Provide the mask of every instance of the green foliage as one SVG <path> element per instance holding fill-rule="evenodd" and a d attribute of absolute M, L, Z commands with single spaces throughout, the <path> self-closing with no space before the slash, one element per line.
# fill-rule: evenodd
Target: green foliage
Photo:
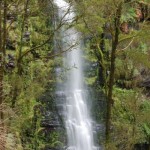
<path fill-rule="evenodd" d="M 85 83 L 89 85 L 93 85 L 95 82 L 97 78 L 96 75 L 95 77 L 91 77 L 85 78 Z"/>
<path fill-rule="evenodd" d="M 133 49 L 129 50 L 127 56 L 132 59 L 133 62 L 137 65 L 142 65 L 148 68 L 150 67 L 149 56 L 147 53 L 146 47 L 140 47 L 142 48 Z"/>
<path fill-rule="evenodd" d="M 122 24 L 124 22 L 133 22 L 131 23 L 136 22 L 136 12 L 135 8 L 130 5 L 131 4 L 126 4 L 124 8 L 123 6 L 123 11 L 121 16 L 121 20 Z"/>
<path fill-rule="evenodd" d="M 43 132 L 44 128 L 41 128 L 41 122 L 42 116 L 40 111 L 38 110 L 37 114 L 39 115 L 35 114 L 35 110 L 38 106 L 42 106 L 44 110 L 44 104 L 39 103 L 39 97 L 45 92 L 47 84 L 54 82 L 53 73 L 54 73 L 53 69 L 55 62 L 52 58 L 48 59 L 49 55 L 53 50 L 53 43 L 52 45 L 53 38 L 53 34 L 52 27 L 50 23 L 52 15 L 50 11 L 45 11 L 45 9 L 49 10 L 50 8 L 49 2 L 47 0 L 40 2 L 41 1 L 30 0 L 26 16 L 24 13 L 24 6 L 26 1 L 20 1 L 17 5 L 17 1 L 14 9 L 8 1 L 10 8 L 7 13 L 12 14 L 12 10 L 16 18 L 13 24 L 7 24 L 10 25 L 10 30 L 8 33 L 8 38 L 13 45 L 17 49 L 12 51 L 9 49 L 7 49 L 6 54 L 12 54 L 14 58 L 13 62 L 15 67 L 13 68 L 6 68 L 4 78 L 4 88 L 5 102 L 9 110 L 5 115 L 6 119 L 6 125 L 8 125 L 7 145 L 8 149 L 17 150 L 27 149 L 28 150 L 36 149 L 40 149 L 48 144 L 60 145 L 56 137 L 53 141 L 47 141 Z M 11 62 L 6 56 L 6 63 Z M 25 35 L 26 33 L 30 35 L 27 39 Z M 23 40 L 20 39 L 23 34 Z M 22 17 L 25 15 L 25 18 Z M 22 22 L 25 21 L 25 24 Z M 38 46 L 38 48 L 34 48 Z M 17 25 L 14 27 L 12 26 Z M 49 41 L 46 40 L 49 39 Z"/>
<path fill-rule="evenodd" d="M 149 142 L 150 134 L 150 121 L 149 117 L 150 111 L 150 104 L 149 100 L 142 92 L 141 88 L 137 87 L 138 83 L 140 83 L 141 75 L 141 68 L 148 69 L 150 68 L 149 54 L 150 56 L 149 47 L 150 31 L 148 22 L 137 22 L 136 5 L 133 3 L 140 2 L 142 0 L 138 0 L 124 3 L 124 0 L 83 0 L 85 1 L 80 1 L 76 4 L 77 16 L 75 24 L 73 24 L 78 30 L 82 32 L 84 38 L 88 39 L 86 42 L 85 57 L 85 64 L 87 68 L 85 80 L 85 83 L 93 88 L 96 92 L 92 102 L 96 105 L 94 112 L 99 120 L 104 120 L 102 112 L 98 102 L 94 99 L 103 100 L 98 94 L 102 92 L 99 87 L 98 82 L 100 73 L 99 69 L 103 67 L 103 70 L 101 74 L 105 80 L 105 94 L 107 95 L 108 84 L 107 81 L 109 79 L 110 69 L 110 57 L 112 50 L 112 37 L 114 40 L 114 28 L 115 26 L 114 21 L 118 5 L 123 2 L 121 18 L 121 23 L 129 23 L 133 26 L 128 34 L 125 34 L 120 31 L 119 39 L 119 43 L 117 46 L 117 50 L 115 66 L 115 80 L 116 80 L 113 92 L 113 96 L 114 102 L 112 118 L 112 142 L 106 145 L 106 149 L 117 150 L 129 150 L 133 148 L 134 144 L 139 143 Z M 28 11 L 25 19 L 24 32 L 30 32 L 30 39 L 28 40 L 24 39 L 20 40 L 21 35 L 25 35 L 22 30 L 24 11 L 24 1 L 13 1 L 16 5 L 15 10 L 11 5 L 12 2 L 8 1 L 9 7 L 8 13 L 14 13 L 17 20 L 10 24 L 10 29 L 8 22 L 8 38 L 13 42 L 13 46 L 17 49 L 14 51 L 7 50 L 6 54 L 11 54 L 15 56 L 14 64 L 16 68 L 8 70 L 7 68 L 4 77 L 4 93 L 7 109 L 5 109 L 6 123 L 9 127 L 6 136 L 7 149 L 17 150 L 28 149 L 26 150 L 43 149 L 46 147 L 57 148 L 61 148 L 65 142 L 64 131 L 51 131 L 47 136 L 45 130 L 40 125 L 42 117 L 39 107 L 44 104 L 36 100 L 44 93 L 47 83 L 55 83 L 53 68 L 61 65 L 62 61 L 61 57 L 54 60 L 48 58 L 53 52 L 53 31 L 54 27 L 52 22 L 53 12 L 53 7 L 50 8 L 50 1 L 46 0 L 42 1 L 30 0 Z M 102 39 L 101 35 L 103 32 L 108 33 L 111 37 L 108 39 Z M 64 68 L 64 72 L 60 76 L 59 82 L 63 82 L 65 74 L 68 68 Z M 104 40 L 104 50 L 100 50 L 100 44 Z M 88 64 L 96 64 L 95 67 L 89 68 Z M 20 61 L 19 55 L 21 46 L 22 48 L 21 55 L 22 57 Z M 143 3 L 147 4 L 150 0 L 144 0 Z M 51 106 L 46 106 L 52 109 L 53 105 L 49 102 Z M 14 100 L 15 102 L 15 106 L 11 107 Z M 140 30 L 136 29 L 135 24 L 139 27 Z M 49 40 L 47 43 L 43 44 L 48 38 Z M 54 92 L 52 85 L 50 91 Z M 10 62 L 6 57 L 6 63 Z M 21 69 L 21 73 L 19 73 L 18 69 Z M 120 25 L 116 28 L 120 29 Z"/>
<path fill-rule="evenodd" d="M 143 95 L 139 92 L 141 91 L 132 90 L 128 90 L 117 88 L 115 88 L 114 91 L 114 96 L 115 104 L 113 110 L 113 124 L 114 130 L 113 135 L 115 138 L 114 144 L 119 148 L 117 149 L 131 149 L 129 148 L 135 145 L 133 144 L 139 143 L 146 142 L 149 136 L 149 128 L 147 122 L 150 122 L 149 118 L 145 116 L 144 118 L 143 115 L 143 114 L 147 113 L 147 109 L 144 107 L 146 103 L 149 103 L 149 100 L 143 100 Z M 118 146 L 121 145 L 123 146 Z"/>
<path fill-rule="evenodd" d="M 147 136 L 148 137 L 150 137 L 150 126 L 149 125 L 145 123 L 144 125 L 143 123 L 143 129 Z"/>

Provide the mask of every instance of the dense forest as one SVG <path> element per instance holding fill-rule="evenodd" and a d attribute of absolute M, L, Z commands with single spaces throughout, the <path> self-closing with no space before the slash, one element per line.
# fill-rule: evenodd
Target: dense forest
<path fill-rule="evenodd" d="M 0 0 L 0 150 L 150 150 L 150 0 L 64 0 L 68 5 L 67 9 L 61 19 L 58 5 L 55 0 Z M 98 148 L 89 148 L 85 149 L 79 148 L 68 148 L 68 138 L 63 113 L 65 113 L 60 106 L 60 101 L 65 99 L 64 93 L 58 92 L 58 89 L 63 88 L 62 84 L 66 81 L 67 75 L 71 68 L 64 67 L 64 56 L 74 50 L 76 43 L 72 43 L 69 48 L 62 47 L 64 40 L 62 33 L 65 33 L 73 28 L 80 34 L 80 40 L 82 44 L 82 59 L 85 59 L 82 63 L 84 75 L 83 83 L 88 93 L 85 97 L 89 102 L 87 103 L 91 118 L 96 122 L 93 126 L 94 140 Z M 64 19 L 66 16 L 74 14 L 70 22 Z M 75 63 L 74 68 L 78 70 Z"/>

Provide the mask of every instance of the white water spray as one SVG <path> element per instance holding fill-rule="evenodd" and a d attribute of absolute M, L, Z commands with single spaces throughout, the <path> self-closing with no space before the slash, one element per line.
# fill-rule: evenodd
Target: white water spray
<path fill-rule="evenodd" d="M 67 75 L 66 92 L 66 121 L 66 125 L 68 140 L 68 146 L 67 150 L 96 150 L 100 149 L 95 146 L 94 147 L 92 123 L 88 110 L 89 111 L 86 100 L 83 93 L 84 93 L 83 88 L 84 90 L 83 82 L 82 53 L 81 49 L 80 36 L 78 32 L 73 28 L 70 28 L 66 30 L 62 30 L 63 42 L 62 46 L 64 51 L 65 50 L 70 48 L 70 49 L 65 59 L 65 63 L 64 63 L 67 68 L 71 68 L 67 71 L 68 77 Z M 75 15 L 73 7 L 63 0 L 54 0 L 54 1 L 57 6 L 59 10 L 59 18 L 62 22 L 62 23 L 68 25 L 66 24 L 72 23 L 73 19 L 74 19 Z"/>

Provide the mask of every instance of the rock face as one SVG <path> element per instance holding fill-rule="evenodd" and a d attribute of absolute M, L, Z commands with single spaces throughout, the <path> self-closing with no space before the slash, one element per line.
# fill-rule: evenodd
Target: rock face
<path fill-rule="evenodd" d="M 41 126 L 47 128 L 52 129 L 50 130 L 54 130 L 60 127 L 61 129 L 62 125 L 62 124 L 61 120 L 62 122 L 60 115 L 61 117 L 61 112 L 59 112 L 60 110 L 59 105 L 58 103 L 58 107 L 57 109 L 57 104 L 55 102 L 55 98 L 57 97 L 53 97 L 49 95 L 51 94 L 47 92 L 41 97 L 40 102 L 41 100 L 44 105 L 46 104 L 46 106 L 47 107 L 43 108 L 42 113 L 43 117 L 41 118 L 43 118 L 41 122 Z M 59 99 L 58 96 L 57 99 Z"/>
<path fill-rule="evenodd" d="M 61 92 L 56 92 L 56 94 L 54 94 L 55 92 L 50 90 L 53 85 L 49 85 L 47 88 L 47 91 L 43 94 L 39 100 L 41 104 L 41 105 L 36 108 L 35 112 L 37 112 L 37 115 L 34 115 L 38 117 L 39 112 L 40 110 L 41 116 L 41 121 L 40 125 L 42 129 L 43 127 L 42 134 L 43 138 L 46 139 L 46 144 L 47 142 L 49 143 L 44 145 L 46 146 L 41 150 L 61 150 L 63 149 L 63 145 L 65 142 L 65 132 L 62 117 L 63 106 L 61 105 L 63 98 L 64 94 Z M 53 145 L 49 144 L 54 142 L 55 143 L 56 141 L 56 144 Z M 54 138 L 58 137 L 57 138 L 57 139 Z"/>
<path fill-rule="evenodd" d="M 146 79 L 148 80 L 144 80 L 141 84 L 141 86 L 146 88 L 149 89 L 150 89 L 150 79 Z"/>
<path fill-rule="evenodd" d="M 142 81 L 140 82 L 139 86 L 144 88 L 145 90 L 146 95 L 149 96 L 150 96 L 150 70 L 148 69 L 143 69 L 141 72 L 141 77 Z"/>
<path fill-rule="evenodd" d="M 5 65 L 7 70 L 10 71 L 15 68 L 15 59 L 13 55 L 12 54 L 8 54 L 8 61 Z"/>
<path fill-rule="evenodd" d="M 41 123 L 41 127 L 48 128 L 50 130 L 55 130 L 59 127 L 61 127 L 61 122 L 60 124 L 59 118 L 57 114 L 58 113 L 50 112 L 47 111 L 44 116 L 45 117 L 42 121 Z"/>
<path fill-rule="evenodd" d="M 16 50 L 15 43 L 15 41 L 10 40 L 12 39 L 7 38 L 6 43 L 6 49 L 11 50 Z"/>
<path fill-rule="evenodd" d="M 146 96 L 150 97 L 150 79 L 148 78 L 149 79 L 145 79 L 145 80 L 141 82 L 140 86 L 145 88 L 145 90 Z"/>

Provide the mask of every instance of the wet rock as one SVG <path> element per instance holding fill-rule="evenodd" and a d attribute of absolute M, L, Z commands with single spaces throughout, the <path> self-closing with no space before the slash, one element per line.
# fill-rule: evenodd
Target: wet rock
<path fill-rule="evenodd" d="M 26 31 L 24 34 L 24 38 L 28 38 L 30 36 L 30 32 Z"/>
<path fill-rule="evenodd" d="M 30 41 L 30 32 L 26 31 L 24 34 L 23 39 L 26 41 Z"/>
<path fill-rule="evenodd" d="M 9 13 L 8 13 L 6 17 L 7 19 L 8 20 L 13 21 L 17 21 L 17 18 L 15 14 Z"/>
<path fill-rule="evenodd" d="M 64 104 L 58 104 L 56 105 L 58 112 L 62 113 L 64 110 L 64 106 L 65 108 Z"/>
<path fill-rule="evenodd" d="M 44 117 L 42 121 L 41 122 L 41 126 L 47 128 L 51 130 L 55 130 L 57 128 L 61 126 L 59 119 L 59 118 L 56 112 L 52 112 L 47 110 L 48 111 L 45 111 L 43 115 Z"/>
<path fill-rule="evenodd" d="M 57 91 L 56 94 L 57 97 L 65 97 L 66 95 L 67 94 L 63 91 Z"/>
<path fill-rule="evenodd" d="M 52 120 L 46 119 L 41 122 L 41 127 L 43 127 L 47 128 L 51 130 L 54 130 L 58 128 L 58 127 L 62 127 L 61 126 L 58 120 Z"/>
<path fill-rule="evenodd" d="M 15 61 L 14 63 L 15 59 L 14 56 L 10 54 L 8 54 L 8 63 L 6 63 L 6 68 L 10 70 L 10 69 L 14 69 L 15 67 Z"/>
<path fill-rule="evenodd" d="M 14 62 L 8 62 L 7 64 L 7 68 L 13 68 L 11 69 L 15 68 L 15 66 Z"/>
<path fill-rule="evenodd" d="M 146 88 L 150 88 L 150 79 L 148 79 L 144 81 L 141 83 L 141 86 Z"/>
<path fill-rule="evenodd" d="M 16 42 L 9 39 L 7 39 L 6 42 L 6 49 L 12 50 L 16 50 L 15 44 L 14 43 Z"/>

